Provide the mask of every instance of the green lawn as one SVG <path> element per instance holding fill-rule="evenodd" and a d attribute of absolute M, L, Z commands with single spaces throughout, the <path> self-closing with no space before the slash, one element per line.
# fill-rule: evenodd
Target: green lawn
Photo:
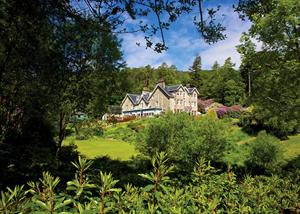
<path fill-rule="evenodd" d="M 249 145 L 254 141 L 256 137 L 250 136 L 244 138 L 240 141 L 236 141 L 233 145 L 230 152 L 225 155 L 225 161 L 231 164 L 244 165 L 244 162 L 249 154 Z M 300 155 L 300 134 L 293 136 L 289 136 L 289 140 L 281 141 L 279 142 L 283 149 L 284 153 L 284 159 L 288 161 Z M 237 132 L 233 134 L 241 135 L 243 134 L 239 134 L 239 131 L 235 131 Z"/>
<path fill-rule="evenodd" d="M 102 138 L 98 137 L 93 137 L 87 140 L 76 140 L 74 136 L 69 136 L 71 137 L 67 137 L 63 144 L 66 145 L 70 144 L 72 141 L 78 147 L 78 151 L 82 154 L 89 158 L 94 158 L 98 156 L 104 156 L 106 155 L 113 159 L 127 160 L 136 155 L 137 153 L 135 150 L 134 145 L 133 145 L 129 143 L 118 140 Z"/>
<path fill-rule="evenodd" d="M 113 159 L 127 160 L 138 153 L 134 148 L 135 139 L 139 126 L 147 126 L 150 119 L 144 119 L 142 120 L 138 120 L 112 125 L 106 127 L 102 138 L 98 137 L 94 137 L 87 140 L 75 140 L 75 136 L 68 137 L 64 142 L 65 145 L 73 141 L 78 147 L 78 151 L 89 158 L 93 158 L 106 155 Z M 249 145 L 255 140 L 256 136 L 251 136 L 246 133 L 239 127 L 230 122 L 228 127 L 228 136 L 226 136 L 232 146 L 232 147 L 229 153 L 225 155 L 225 161 L 232 164 L 243 165 L 249 154 Z M 288 140 L 279 142 L 281 143 L 284 150 L 284 156 L 287 161 L 300 155 L 300 134 L 294 136 L 290 136 Z"/>
<path fill-rule="evenodd" d="M 291 159 L 297 157 L 299 154 L 300 156 L 300 134 L 294 136 L 290 136 L 288 140 L 283 141 L 279 142 L 282 144 L 285 154 L 285 156 L 287 159 Z"/>

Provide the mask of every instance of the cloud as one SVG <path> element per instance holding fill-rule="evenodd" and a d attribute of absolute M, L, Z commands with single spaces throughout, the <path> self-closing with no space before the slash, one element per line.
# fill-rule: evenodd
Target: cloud
<path fill-rule="evenodd" d="M 171 59 L 168 55 L 167 53 L 168 52 L 158 53 L 151 49 L 146 49 L 145 39 L 144 38 L 142 34 L 127 34 L 122 36 L 122 41 L 123 39 L 122 46 L 124 51 L 125 59 L 126 62 L 129 67 L 139 67 L 149 65 L 155 67 L 159 66 L 162 62 L 166 62 L 167 64 L 171 64 L 173 63 Z M 135 43 L 140 43 L 141 45 L 139 46 Z"/>
<path fill-rule="evenodd" d="M 126 62 L 129 67 L 136 67 L 150 65 L 156 67 L 165 61 L 169 65 L 173 64 L 181 70 L 187 70 L 194 60 L 195 56 L 199 54 L 202 58 L 202 66 L 206 69 L 210 69 L 214 62 L 217 61 L 221 64 L 223 64 L 226 58 L 231 57 L 233 63 L 235 63 L 237 68 L 240 64 L 240 58 L 239 54 L 236 50 L 236 45 L 240 44 L 239 39 L 243 32 L 247 32 L 251 24 L 249 21 L 244 22 L 240 20 L 237 13 L 235 13 L 231 7 L 224 5 L 220 9 L 220 14 L 226 14 L 220 20 L 227 30 L 226 29 L 227 38 L 224 40 L 212 45 L 209 45 L 203 41 L 192 23 L 191 16 L 185 16 L 176 23 L 174 25 L 170 30 L 165 32 L 166 41 L 169 48 L 167 51 L 159 54 L 150 49 L 145 49 L 145 44 L 144 38 L 141 33 L 133 34 L 127 34 L 122 36 L 123 41 L 122 45 Z M 140 42 L 144 47 L 138 47 L 135 42 Z M 159 37 L 155 37 L 154 40 L 158 41 Z"/>

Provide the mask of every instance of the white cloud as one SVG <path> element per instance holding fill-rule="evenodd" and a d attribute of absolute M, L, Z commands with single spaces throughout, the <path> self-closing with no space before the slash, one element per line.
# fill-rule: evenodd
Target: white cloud
<path fill-rule="evenodd" d="M 219 61 L 219 64 L 223 64 L 226 58 L 231 57 L 233 63 L 235 63 L 237 67 L 240 65 L 240 58 L 239 54 L 236 50 L 236 45 L 240 44 L 239 40 L 242 33 L 247 31 L 250 26 L 250 22 L 245 22 L 241 21 L 231 7 L 223 6 L 221 8 L 220 14 L 225 14 L 225 17 L 222 17 L 222 24 L 226 26 L 227 30 L 226 29 L 227 38 L 224 40 L 212 45 L 209 45 L 202 40 L 196 30 L 191 24 L 192 20 L 187 16 L 180 20 L 178 25 L 166 33 L 166 41 L 169 48 L 167 51 L 159 54 L 150 49 L 145 49 L 145 42 L 142 34 L 127 34 L 122 36 L 123 40 L 122 46 L 124 50 L 125 59 L 129 67 L 136 67 L 148 65 L 156 67 L 165 61 L 169 65 L 173 64 L 182 70 L 187 70 L 192 63 L 195 55 L 200 54 L 202 58 L 202 62 L 203 68 L 208 69 L 212 66 L 215 61 Z M 141 43 L 142 47 L 137 46 L 136 42 Z M 158 42 L 158 37 L 154 39 Z"/>
<path fill-rule="evenodd" d="M 216 60 L 219 64 L 223 64 L 226 58 L 231 57 L 232 62 L 236 64 L 236 67 L 238 67 L 241 61 L 240 56 L 236 49 L 236 45 L 240 44 L 239 40 L 243 32 L 247 32 L 250 26 L 250 21 L 241 21 L 238 16 L 238 14 L 234 12 L 232 8 L 223 6 L 219 13 L 226 14 L 222 22 L 226 27 L 226 32 L 227 38 L 224 40 L 214 44 L 208 47 L 200 52 L 202 59 L 202 63 L 204 68 L 209 69 Z"/>
<path fill-rule="evenodd" d="M 172 65 L 172 61 L 167 54 L 167 52 L 159 53 L 158 53 L 151 49 L 146 49 L 145 41 L 143 35 L 139 34 L 127 34 L 122 36 L 123 42 L 122 46 L 124 50 L 125 54 L 125 58 L 126 62 L 129 67 L 137 67 L 149 65 L 155 67 L 159 66 L 162 62 L 165 62 Z M 140 43 L 140 46 L 139 46 L 135 43 Z"/>

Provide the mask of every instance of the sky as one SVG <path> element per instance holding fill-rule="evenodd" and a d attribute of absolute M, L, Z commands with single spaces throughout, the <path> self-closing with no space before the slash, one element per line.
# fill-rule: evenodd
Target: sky
<path fill-rule="evenodd" d="M 202 59 L 202 69 L 210 69 L 215 61 L 222 65 L 227 57 L 231 57 L 233 63 L 238 67 L 241 61 L 239 53 L 236 51 L 236 47 L 243 32 L 247 32 L 251 25 L 250 21 L 243 21 L 239 19 L 238 14 L 234 10 L 232 6 L 236 1 L 223 0 L 212 0 L 208 2 L 204 1 L 204 6 L 208 7 L 220 5 L 221 7 L 219 13 L 221 22 L 226 28 L 225 34 L 228 35 L 226 39 L 211 45 L 205 43 L 193 24 L 192 16 L 188 15 L 181 17 L 168 31 L 164 31 L 166 43 L 168 47 L 168 50 L 162 53 L 157 53 L 150 49 L 147 49 L 142 45 L 145 44 L 143 33 L 125 34 L 121 35 L 122 43 L 122 49 L 124 54 L 124 58 L 128 67 L 139 67 L 149 65 L 153 67 L 157 67 L 165 62 L 169 65 L 175 65 L 180 70 L 187 70 L 192 65 L 194 58 L 198 55 L 200 55 Z M 149 22 L 153 21 L 151 17 L 149 17 L 143 20 Z M 141 46 L 137 46 L 136 41 L 142 44 Z M 221 16 L 223 14 L 226 16 Z"/>

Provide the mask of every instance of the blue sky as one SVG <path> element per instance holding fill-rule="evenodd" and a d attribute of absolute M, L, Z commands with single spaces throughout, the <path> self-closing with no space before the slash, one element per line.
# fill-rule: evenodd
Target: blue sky
<path fill-rule="evenodd" d="M 180 70 L 188 70 L 197 54 L 201 55 L 202 61 L 202 67 L 205 69 L 210 69 L 213 63 L 216 61 L 223 65 L 225 58 L 231 57 L 233 63 L 235 63 L 237 68 L 240 64 L 240 57 L 236 50 L 236 45 L 238 45 L 240 37 L 242 33 L 248 31 L 251 24 L 249 21 L 244 21 L 240 20 L 237 13 L 233 10 L 232 5 L 237 1 L 222 0 L 213 0 L 209 1 L 205 1 L 204 6 L 208 7 L 221 5 L 221 8 L 219 12 L 221 22 L 226 28 L 226 32 L 227 38 L 224 40 L 212 45 L 206 44 L 200 36 L 193 24 L 192 15 L 187 15 L 182 17 L 174 24 L 172 26 L 170 30 L 164 32 L 168 49 L 167 51 L 159 54 L 150 49 L 146 49 L 143 45 L 140 47 L 136 45 L 136 42 L 144 43 L 143 33 L 127 34 L 122 35 L 119 37 L 123 40 L 122 47 L 125 61 L 129 67 L 137 67 L 149 65 L 156 67 L 165 62 L 170 65 L 173 64 Z M 143 21 L 151 22 L 151 16 L 147 19 Z M 222 14 L 226 15 L 223 17 L 220 15 Z"/>

